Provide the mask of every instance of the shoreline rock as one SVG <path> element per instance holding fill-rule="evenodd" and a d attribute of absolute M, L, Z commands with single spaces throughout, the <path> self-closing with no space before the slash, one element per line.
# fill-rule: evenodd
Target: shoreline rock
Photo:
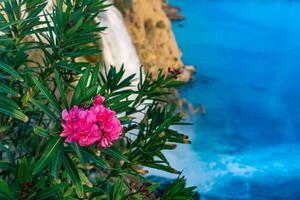
<path fill-rule="evenodd" d="M 185 19 L 185 18 L 180 12 L 180 8 L 176 6 L 173 6 L 168 3 L 165 0 L 162 5 L 162 7 L 164 11 L 170 20 L 176 21 L 180 21 Z"/>
<path fill-rule="evenodd" d="M 182 81 L 187 82 L 191 81 L 193 79 L 193 75 L 194 75 L 196 70 L 194 66 L 192 65 L 184 65 L 182 69 L 180 70 L 182 70 L 182 74 L 179 75 L 179 79 Z"/>

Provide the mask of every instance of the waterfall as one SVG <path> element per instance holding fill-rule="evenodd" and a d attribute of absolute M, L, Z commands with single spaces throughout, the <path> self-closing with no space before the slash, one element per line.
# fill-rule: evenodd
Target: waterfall
<path fill-rule="evenodd" d="M 124 64 L 125 68 L 125 77 L 126 77 L 132 74 L 136 74 L 135 79 L 132 84 L 136 89 L 140 79 L 140 68 L 141 64 L 134 45 L 128 32 L 122 15 L 116 7 L 110 6 L 107 11 L 103 12 L 97 19 L 98 22 L 101 22 L 101 25 L 107 27 L 105 31 L 101 33 L 102 46 L 104 62 L 106 63 L 106 67 L 112 65 L 119 68 Z M 138 121 L 143 119 L 143 113 L 136 113 L 132 116 Z M 130 100 L 136 98 L 136 94 L 129 96 Z M 144 106 L 140 105 L 140 109 Z"/>
<path fill-rule="evenodd" d="M 110 6 L 107 11 L 103 12 L 97 19 L 101 22 L 101 25 L 107 27 L 105 31 L 101 33 L 102 45 L 104 60 L 107 66 L 112 65 L 120 68 L 123 63 L 126 69 L 125 73 L 125 77 L 132 74 L 136 73 L 136 80 L 139 80 L 140 62 L 135 48 L 133 44 L 130 36 L 127 30 L 123 17 L 117 8 Z M 136 84 L 136 82 L 133 83 Z"/>

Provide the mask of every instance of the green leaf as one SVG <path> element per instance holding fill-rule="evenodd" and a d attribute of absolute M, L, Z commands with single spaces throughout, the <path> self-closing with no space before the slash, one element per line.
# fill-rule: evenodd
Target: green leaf
<path fill-rule="evenodd" d="M 42 200 L 46 199 L 48 200 L 52 197 L 54 198 L 55 195 L 58 194 L 65 184 L 58 184 L 51 187 L 47 188 L 46 188 L 42 191 L 38 193 L 35 197 L 35 199 Z"/>
<path fill-rule="evenodd" d="M 10 2 L 12 0 L 0 0 L 0 3 Z"/>
<path fill-rule="evenodd" d="M 85 66 L 85 63 L 72 63 L 62 62 L 63 61 L 59 62 L 56 66 L 65 70 L 73 71 L 73 72 L 77 73 L 81 73 L 82 71 L 81 69 L 84 64 Z"/>
<path fill-rule="evenodd" d="M 1 83 L 0 84 L 0 93 L 7 93 L 17 97 L 20 97 L 20 94 L 15 90 L 10 87 L 7 86 Z"/>
<path fill-rule="evenodd" d="M 90 181 L 87 176 L 86 176 L 82 170 L 78 170 L 79 174 L 82 184 L 87 185 L 87 187 L 90 183 Z"/>
<path fill-rule="evenodd" d="M 45 105 L 41 103 L 41 102 L 34 99 L 29 100 L 37 107 L 42 111 L 48 115 L 52 120 L 54 122 L 58 120 L 58 118 L 55 113 L 52 112 L 54 111 L 52 111 Z"/>
<path fill-rule="evenodd" d="M 45 138 L 49 138 L 50 133 L 49 130 L 39 127 L 35 127 L 37 128 L 34 128 L 34 133 L 35 133 L 40 136 Z"/>
<path fill-rule="evenodd" d="M 172 80 L 168 81 L 165 85 L 166 88 L 176 88 L 185 84 L 185 82 L 183 81 Z"/>
<path fill-rule="evenodd" d="M 77 84 L 71 101 L 71 106 L 76 105 L 77 105 L 82 102 L 79 101 L 82 100 L 83 97 L 86 97 L 86 92 L 87 83 L 89 78 L 90 72 L 90 66 L 88 65 L 84 73 Z"/>
<path fill-rule="evenodd" d="M 130 109 L 130 107 L 129 107 L 132 103 L 134 101 L 126 100 L 124 101 L 123 101 L 116 103 L 115 104 L 110 106 L 110 109 L 114 110 L 117 114 L 121 113 Z"/>
<path fill-rule="evenodd" d="M 131 95 L 134 94 L 134 91 L 128 90 L 128 91 L 114 97 L 112 97 L 106 100 L 105 103 L 105 104 L 109 106 L 113 104 L 116 104 L 121 102 L 121 100 L 123 100 L 127 98 Z"/>
<path fill-rule="evenodd" d="M 56 99 L 54 95 L 51 93 L 50 92 L 39 80 L 34 78 L 33 80 L 36 85 L 40 90 L 42 93 L 46 98 L 52 105 L 58 114 L 60 114 L 62 111 L 59 103 Z"/>
<path fill-rule="evenodd" d="M 58 177 L 59 172 L 59 168 L 61 165 L 62 160 L 64 153 L 64 149 L 63 145 L 60 145 L 57 153 L 54 157 L 53 160 L 51 167 L 51 175 L 56 178 L 57 177 Z"/>
<path fill-rule="evenodd" d="M 176 174 L 180 174 L 180 172 L 175 169 L 171 167 L 166 165 L 162 165 L 155 163 L 143 163 L 143 165 L 148 167 L 157 169 L 165 171 L 171 173 Z"/>
<path fill-rule="evenodd" d="M 13 171 L 15 170 L 15 166 L 8 162 L 4 161 L 0 161 L 0 169 L 4 170 Z"/>
<path fill-rule="evenodd" d="M 0 96 L 0 102 L 7 104 L 7 105 L 16 109 L 19 109 L 20 111 L 20 108 L 16 102 L 10 98 L 9 98 L 5 96 Z"/>
<path fill-rule="evenodd" d="M 126 199 L 124 198 L 126 193 L 125 192 L 124 187 L 124 183 L 121 178 L 118 178 L 115 182 L 110 192 L 109 196 L 109 200 L 119 200 Z"/>
<path fill-rule="evenodd" d="M 113 147 L 109 147 L 111 148 L 107 148 L 103 151 L 106 153 L 110 154 L 111 156 L 124 161 L 126 162 L 130 162 L 127 157 L 118 150 Z"/>
<path fill-rule="evenodd" d="M 98 85 L 94 85 L 90 87 L 87 91 L 86 97 L 89 99 L 94 98 L 96 96 L 97 90 L 99 86 Z"/>
<path fill-rule="evenodd" d="M 63 166 L 65 167 L 66 171 L 70 177 L 75 187 L 75 190 L 79 198 L 83 198 L 84 197 L 84 193 L 83 186 L 82 186 L 80 178 L 79 173 L 76 166 L 71 159 L 66 153 L 63 158 Z"/>
<path fill-rule="evenodd" d="M 82 153 L 84 157 L 88 158 L 90 160 L 95 163 L 98 167 L 103 168 L 108 168 L 108 164 L 101 158 L 95 154 L 96 153 L 86 147 L 82 147 L 81 150 Z"/>
<path fill-rule="evenodd" d="M 90 86 L 92 86 L 96 84 L 98 80 L 100 68 L 100 66 L 98 62 L 94 68 L 93 67 L 93 72 L 90 83 Z"/>
<path fill-rule="evenodd" d="M 85 164 L 85 160 L 84 160 L 80 150 L 79 147 L 78 143 L 74 142 L 73 142 L 71 143 L 70 144 L 70 145 L 73 150 L 76 154 L 81 163 Z"/>
<path fill-rule="evenodd" d="M 29 119 L 28 118 L 24 113 L 19 110 L 16 109 L 16 108 L 9 106 L 2 106 L 0 103 L 0 113 L 2 113 L 14 118 L 18 119 L 26 123 Z"/>
<path fill-rule="evenodd" d="M 9 131 L 12 127 L 13 126 L 7 125 L 2 125 L 4 126 L 0 127 L 0 134 L 4 134 Z"/>
<path fill-rule="evenodd" d="M 18 72 L 12 67 L 0 61 L 0 69 L 1 69 L 5 72 L 6 72 L 18 80 L 23 81 L 23 80 Z"/>
<path fill-rule="evenodd" d="M 133 79 L 136 75 L 137 74 L 132 74 L 119 83 L 117 89 L 118 89 L 130 86 L 133 80 Z"/>
<path fill-rule="evenodd" d="M 29 159 L 28 159 L 25 157 L 24 157 L 18 161 L 16 169 L 15 179 L 15 183 L 18 184 L 26 182 L 32 182 L 33 176 L 33 170 L 35 166 L 35 163 L 33 157 L 32 157 Z"/>
<path fill-rule="evenodd" d="M 179 177 L 176 181 L 168 186 L 167 187 L 162 197 L 161 196 L 161 200 L 193 200 L 194 198 L 194 191 L 196 187 L 186 187 L 185 181 L 184 177 Z"/>
<path fill-rule="evenodd" d="M 41 157 L 37 163 L 35 168 L 34 170 L 34 174 L 36 174 L 40 172 L 53 158 L 58 152 L 59 146 L 62 145 L 62 138 L 58 137 L 55 137 L 51 138 L 43 153 Z"/>
<path fill-rule="evenodd" d="M 59 71 L 55 68 L 54 70 L 55 78 L 56 85 L 58 89 L 63 102 L 66 108 L 69 109 L 69 107 L 67 99 L 65 95 L 65 92 L 63 88 L 63 85 L 60 79 Z"/>
<path fill-rule="evenodd" d="M 153 183 L 148 187 L 149 193 L 150 193 L 154 192 L 160 185 L 160 183 Z"/>
<path fill-rule="evenodd" d="M 83 23 L 84 22 L 84 18 L 80 18 L 82 19 L 79 19 L 73 27 L 69 29 L 68 30 L 66 33 L 67 36 L 69 36 L 76 32 L 77 30 L 78 32 L 78 30 Z"/>
<path fill-rule="evenodd" d="M 2 179 L 0 179 L 0 197 L 1 197 L 0 199 L 7 200 L 12 200 L 16 199 L 15 196 L 15 195 L 10 189 L 7 183 Z"/>

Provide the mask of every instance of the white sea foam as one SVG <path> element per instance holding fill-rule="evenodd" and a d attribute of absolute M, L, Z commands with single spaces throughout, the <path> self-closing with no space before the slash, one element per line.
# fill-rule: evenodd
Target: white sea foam
<path fill-rule="evenodd" d="M 300 167 L 299 163 L 300 157 L 298 150 L 300 149 L 300 144 L 286 144 L 276 146 L 238 153 L 236 155 L 204 154 L 200 152 L 196 152 L 193 146 L 185 145 L 179 145 L 175 151 L 170 151 L 166 152 L 167 157 L 173 167 L 183 171 L 183 175 L 186 176 L 188 185 L 194 185 L 198 186 L 198 191 L 202 193 L 210 193 L 214 191 L 226 190 L 230 190 L 237 186 L 234 184 L 239 184 L 240 190 L 246 193 L 250 190 L 250 182 L 256 181 L 256 184 L 263 184 L 266 182 L 272 183 L 275 177 L 281 177 L 282 181 L 290 176 L 290 174 L 294 174 L 294 177 L 300 177 Z M 174 178 L 177 176 L 165 173 L 155 170 L 151 170 L 151 172 L 158 176 L 169 178 Z"/>

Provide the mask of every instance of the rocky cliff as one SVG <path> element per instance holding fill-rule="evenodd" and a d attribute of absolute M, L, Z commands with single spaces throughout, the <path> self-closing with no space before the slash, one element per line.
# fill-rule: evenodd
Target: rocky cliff
<path fill-rule="evenodd" d="M 142 64 L 144 65 L 146 71 L 156 74 L 159 68 L 163 68 L 166 73 L 169 68 L 174 68 L 181 69 L 183 73 L 179 77 L 181 80 L 188 81 L 191 77 L 194 70 L 192 67 L 185 67 L 181 58 L 181 53 L 176 42 L 171 26 L 171 23 L 166 13 L 166 4 L 165 0 L 116 0 L 115 5 L 120 9 L 124 16 L 126 25 L 137 51 Z"/>

